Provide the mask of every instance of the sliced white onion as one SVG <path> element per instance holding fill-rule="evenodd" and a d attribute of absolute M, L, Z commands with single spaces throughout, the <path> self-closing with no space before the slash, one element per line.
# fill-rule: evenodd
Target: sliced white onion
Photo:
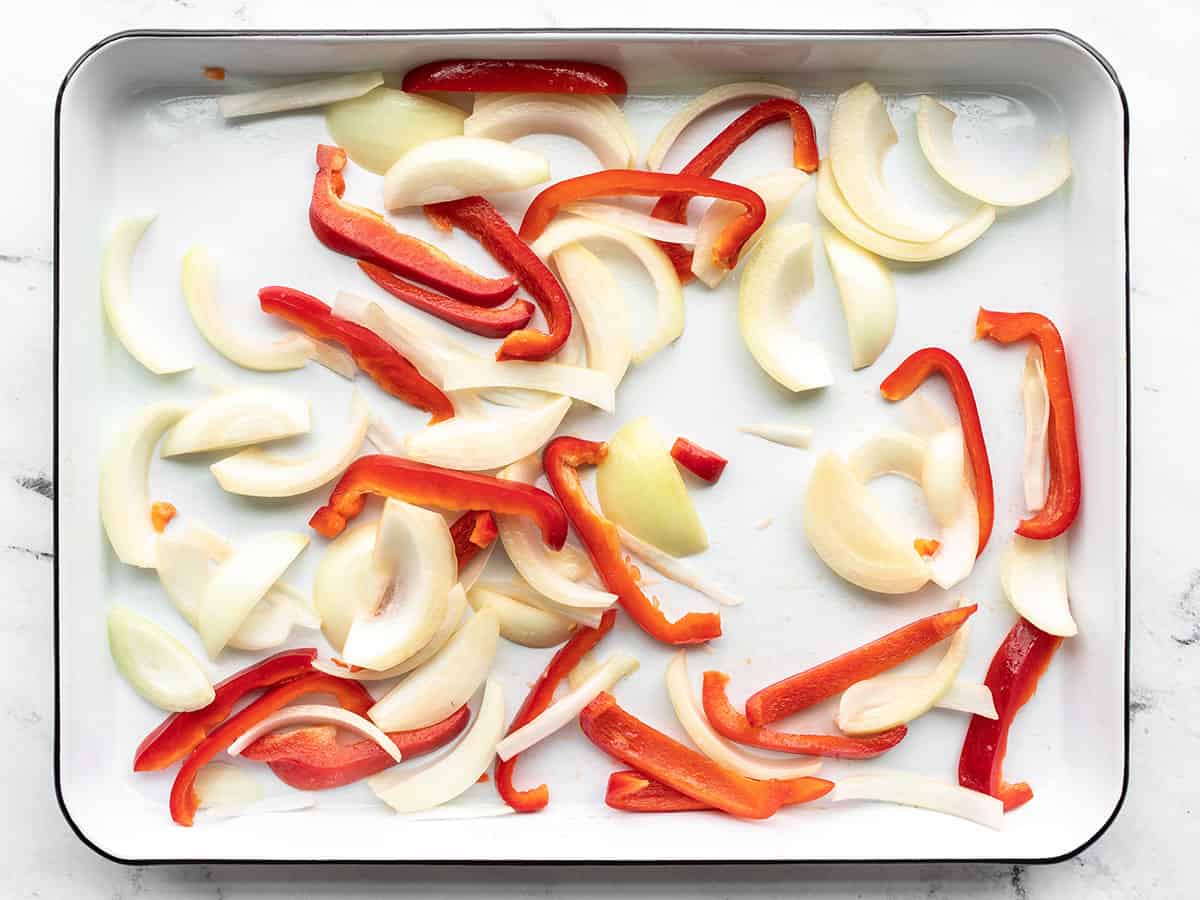
<path fill-rule="evenodd" d="M 808 448 L 811 444 L 813 433 L 813 428 L 806 426 L 766 423 L 739 426 L 738 431 L 770 442 L 801 449 Z"/>
<path fill-rule="evenodd" d="M 263 799 L 264 792 L 260 783 L 246 769 L 221 761 L 213 761 L 203 766 L 196 775 L 193 786 L 201 809 L 243 809 Z"/>
<path fill-rule="evenodd" d="M 458 135 L 425 142 L 408 151 L 389 168 L 385 176 L 383 191 L 385 207 L 390 210 L 461 199 L 465 197 L 522 190 L 550 179 L 550 166 L 545 157 L 505 142 L 488 138 Z"/>
<path fill-rule="evenodd" d="M 708 597 L 723 606 L 739 606 L 745 601 L 742 597 L 731 593 L 705 576 L 692 569 L 689 565 L 636 536 L 621 526 L 617 526 L 622 546 L 659 573 L 682 585 L 690 588 Z"/>
<path fill-rule="evenodd" d="M 1004 812 L 1003 801 L 989 795 L 925 776 L 906 773 L 873 773 L 839 778 L 828 798 L 833 801 L 858 800 L 881 801 L 925 809 L 967 819 L 996 830 L 1002 830 Z"/>
<path fill-rule="evenodd" d="M 1045 506 L 1047 490 L 1046 480 L 1049 400 L 1042 355 L 1038 346 L 1031 346 L 1027 354 L 1022 376 L 1021 389 L 1025 420 L 1025 435 L 1023 457 L 1023 483 L 1025 503 L 1029 512 L 1036 512 Z"/>
<path fill-rule="evenodd" d="M 378 531 L 378 522 L 368 522 L 349 528 L 327 545 L 315 572 L 313 584 L 313 602 L 321 620 L 322 632 L 335 650 L 341 651 L 352 623 L 361 610 L 370 608 L 379 602 L 383 586 L 371 567 L 371 560 Z"/>
<path fill-rule="evenodd" d="M 376 744 L 396 762 L 402 762 L 402 755 L 395 743 L 373 723 L 361 716 L 337 706 L 314 704 L 302 704 L 282 708 L 253 725 L 237 738 L 228 748 L 229 756 L 239 756 L 243 750 L 263 735 L 292 726 L 321 725 L 332 725 L 356 734 Z"/>
<path fill-rule="evenodd" d="M 1055 636 L 1072 637 L 1078 633 L 1078 627 L 1070 611 L 1067 565 L 1067 550 L 1065 534 L 1049 540 L 1032 540 L 1015 534 L 1001 561 L 1001 583 L 1006 597 L 1016 611 L 1039 629 Z"/>
<path fill-rule="evenodd" d="M 580 201 L 564 206 L 564 212 L 633 232 L 657 241 L 692 245 L 696 243 L 697 227 L 686 224 L 654 218 L 643 212 L 621 205 L 592 201 Z"/>
<path fill-rule="evenodd" d="M 267 797 L 248 805 L 214 806 L 205 810 L 204 814 L 207 819 L 223 819 L 246 816 L 251 816 L 307 810 L 317 806 L 316 800 L 309 793 L 298 791 L 289 791 L 283 794 Z"/>
<path fill-rule="evenodd" d="M 965 479 L 965 458 L 963 434 L 960 427 L 953 426 L 932 434 L 925 443 L 924 458 L 916 480 L 922 486 L 928 506 L 938 524 L 946 527 L 958 516 L 963 494 L 969 492 Z"/>
<path fill-rule="evenodd" d="M 594 649 L 584 654 L 568 674 L 567 681 L 571 689 L 575 689 L 585 682 L 587 678 L 595 672 L 599 665 L 599 661 L 596 656 Z"/>
<path fill-rule="evenodd" d="M 560 614 L 527 604 L 518 599 L 478 585 L 467 594 L 470 604 L 477 613 L 483 609 L 491 609 L 497 614 L 501 636 L 507 640 L 525 647 L 542 648 L 557 646 L 569 638 L 576 627 L 575 623 Z"/>
<path fill-rule="evenodd" d="M 850 341 L 852 367 L 857 370 L 871 365 L 888 345 L 894 333 L 897 315 L 894 285 L 889 271 L 877 257 L 845 238 L 838 232 L 827 229 L 822 233 L 825 250 L 838 291 Z"/>
<path fill-rule="evenodd" d="M 584 333 L 588 367 L 606 374 L 615 385 L 619 385 L 632 359 L 632 329 L 628 307 L 617 283 L 609 268 L 580 243 L 564 245 L 552 255 L 552 259 L 560 279 L 570 298 L 578 323 Z"/>
<path fill-rule="evenodd" d="M 354 163 L 378 175 L 383 175 L 404 153 L 423 142 L 462 134 L 466 113 L 457 107 L 425 95 L 406 92 L 385 86 L 379 86 L 361 96 L 331 104 L 325 111 L 326 124 L 335 143 L 343 148 Z"/>
<path fill-rule="evenodd" d="M 949 689 L 939 700 L 937 704 L 939 708 L 964 712 L 992 719 L 999 719 L 991 689 L 984 683 L 955 680 Z"/>
<path fill-rule="evenodd" d="M 107 630 L 110 652 L 119 671 L 138 694 L 159 708 L 170 711 L 188 711 L 202 708 L 212 702 L 215 695 L 211 682 L 187 647 L 159 625 L 119 605 L 110 611 L 107 618 Z"/>
<path fill-rule="evenodd" d="M 634 165 L 636 149 L 631 148 L 626 134 L 606 111 L 592 101 L 567 95 L 515 94 L 480 104 L 477 98 L 475 110 L 464 122 L 464 133 L 469 136 L 511 141 L 528 134 L 561 134 L 575 139 L 587 146 L 596 156 L 603 168 L 628 168 Z"/>
<path fill-rule="evenodd" d="M 255 387 L 221 392 L 200 403 L 170 429 L 163 441 L 159 454 L 165 458 L 186 454 L 241 447 L 252 444 L 290 437 L 308 432 L 311 427 L 308 399 L 278 389 Z"/>
<path fill-rule="evenodd" d="M 480 357 L 473 359 L 462 359 L 443 374 L 443 389 L 450 391 L 497 387 L 510 387 L 536 390 L 576 398 L 611 413 L 615 406 L 615 386 L 607 374 L 582 367 L 545 362 L 530 362 L 517 360 L 497 361 Z"/>
<path fill-rule="evenodd" d="M 324 105 L 360 96 L 383 84 L 383 75 L 379 72 L 368 72 L 343 75 L 255 91 L 224 95 L 217 98 L 218 110 L 225 119 L 293 110 Z"/>
<path fill-rule="evenodd" d="M 557 603 L 535 591 L 519 579 L 508 582 L 491 582 L 481 583 L 481 587 L 503 595 L 516 598 L 524 604 L 555 615 L 586 628 L 597 628 L 601 623 L 605 610 L 600 608 L 574 607 Z"/>
<path fill-rule="evenodd" d="M 485 569 L 497 545 L 497 541 L 493 540 L 487 547 L 479 549 L 468 563 L 460 568 L 458 574 L 458 582 L 464 591 L 469 590 L 478 581 Z"/>
<path fill-rule="evenodd" d="M 910 433 L 902 431 L 890 431 L 877 434 L 858 447 L 848 458 L 848 464 L 856 479 L 864 484 L 877 477 L 887 474 L 902 476 L 920 485 L 922 470 L 925 464 L 927 446 L 926 441 Z"/>

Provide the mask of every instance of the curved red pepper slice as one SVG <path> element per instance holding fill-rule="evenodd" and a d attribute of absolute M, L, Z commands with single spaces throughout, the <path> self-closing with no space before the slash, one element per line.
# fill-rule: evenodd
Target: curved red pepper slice
<path fill-rule="evenodd" d="M 623 811 L 649 813 L 696 811 L 714 809 L 709 804 L 694 799 L 637 771 L 625 770 L 610 773 L 604 801 L 609 807 Z"/>
<path fill-rule="evenodd" d="M 638 585 L 636 573 L 625 559 L 616 526 L 594 510 L 582 486 L 577 470 L 578 466 L 598 464 L 608 452 L 605 444 L 562 435 L 550 442 L 543 453 L 543 463 L 546 476 L 585 546 L 596 569 L 609 591 L 618 595 L 620 605 L 642 629 L 659 641 L 675 645 L 699 643 L 721 636 L 720 614 L 690 612 L 674 622 L 668 621 L 662 611 L 647 598 Z"/>
<path fill-rule="evenodd" d="M 1019 524 L 1016 533 L 1031 539 L 1046 540 L 1065 532 L 1077 517 L 1081 501 L 1082 486 L 1074 407 L 1065 348 L 1060 334 L 1051 320 L 1037 313 L 1003 313 L 980 308 L 976 325 L 976 338 L 986 337 L 1003 344 L 1029 339 L 1036 341 L 1042 354 L 1050 409 L 1048 450 L 1050 475 L 1046 502 L 1041 510 Z"/>
<path fill-rule="evenodd" d="M 942 348 L 930 347 L 914 352 L 895 369 L 880 385 L 881 394 L 889 401 L 904 400 L 933 373 L 940 373 L 949 385 L 960 419 L 967 456 L 973 472 L 979 524 L 979 534 L 977 556 L 982 553 L 990 537 L 994 516 L 993 486 L 989 459 L 974 394 L 966 374 L 958 360 Z"/>
<path fill-rule="evenodd" d="M 716 484 L 727 465 L 728 460 L 720 455 L 679 436 L 673 444 L 670 452 L 672 457 L 681 465 L 698 477 L 711 484 Z"/>
<path fill-rule="evenodd" d="M 402 90 L 416 93 L 437 91 L 482 93 L 497 92 L 590 94 L 619 95 L 628 92 L 624 76 L 614 69 L 597 63 L 550 59 L 528 60 L 472 59 L 450 59 L 426 63 L 407 72 L 402 83 Z"/>

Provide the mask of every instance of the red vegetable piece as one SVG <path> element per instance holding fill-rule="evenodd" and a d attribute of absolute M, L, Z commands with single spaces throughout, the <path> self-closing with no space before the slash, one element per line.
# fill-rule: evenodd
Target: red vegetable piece
<path fill-rule="evenodd" d="M 490 546 L 498 534 L 494 518 L 491 513 L 485 510 L 475 510 L 462 514 L 450 527 L 451 537 L 454 543 L 458 568 L 460 572 L 480 550 Z"/>
<path fill-rule="evenodd" d="M 671 449 L 671 455 L 678 463 L 698 477 L 711 484 L 716 484 L 729 461 L 716 453 L 706 449 L 682 437 L 677 437 Z"/>
<path fill-rule="evenodd" d="M 402 85 L 403 90 L 416 93 L 437 91 L 481 93 L 500 92 L 622 95 L 628 91 L 626 81 L 618 71 L 598 63 L 543 59 L 539 60 L 451 59 L 422 64 L 406 73 Z"/>
<path fill-rule="evenodd" d="M 631 812 L 654 813 L 708 810 L 713 808 L 705 802 L 693 799 L 637 771 L 626 770 L 610 773 L 605 798 L 606 805 L 612 808 Z"/>

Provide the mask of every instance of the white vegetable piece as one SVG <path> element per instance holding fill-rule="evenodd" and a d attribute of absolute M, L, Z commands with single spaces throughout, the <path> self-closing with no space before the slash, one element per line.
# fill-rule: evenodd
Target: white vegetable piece
<path fill-rule="evenodd" d="M 949 689 L 939 700 L 937 704 L 939 708 L 964 712 L 992 719 L 998 718 L 991 689 L 984 683 L 955 680 Z"/>
<path fill-rule="evenodd" d="M 703 574 L 697 572 L 687 564 L 633 534 L 621 526 L 617 526 L 621 545 L 639 559 L 661 574 L 682 585 L 690 588 L 708 597 L 723 606 L 740 606 L 744 601 L 743 597 L 731 593 Z"/>
<path fill-rule="evenodd" d="M 350 711 L 337 706 L 314 704 L 302 704 L 282 708 L 250 727 L 229 746 L 227 751 L 230 756 L 240 756 L 241 752 L 262 736 L 284 728 L 309 725 L 332 725 L 354 733 L 373 742 L 386 752 L 396 762 L 402 762 L 402 755 L 397 746 L 389 737 L 370 721 Z"/>
<path fill-rule="evenodd" d="M 621 112 L 609 98 L 587 98 L 582 96 L 533 94 L 511 94 L 500 97 L 485 99 L 485 95 L 477 95 L 474 111 L 464 122 L 464 133 L 469 136 L 509 141 L 531 134 L 561 134 L 581 142 L 593 152 L 603 168 L 629 168 L 635 164 L 636 150 Z"/>
<path fill-rule="evenodd" d="M 1048 457 L 1047 447 L 1049 414 L 1049 399 L 1042 354 L 1038 346 L 1031 346 L 1027 354 L 1022 376 L 1021 389 L 1025 420 L 1025 435 L 1023 457 L 1023 483 L 1025 504 L 1030 512 L 1036 512 L 1044 507 L 1047 493 L 1046 472 Z"/>
<path fill-rule="evenodd" d="M 612 412 L 615 406 L 615 385 L 607 374 L 579 366 L 571 366 L 548 362 L 532 362 L 517 360 L 499 361 L 478 357 L 470 359 L 464 358 L 443 374 L 442 389 L 449 391 L 498 387 L 522 388 L 562 395 L 581 400 L 606 412 Z"/>
<path fill-rule="evenodd" d="M 697 235 L 697 228 L 687 224 L 658 219 L 630 207 L 595 201 L 578 201 L 565 205 L 563 212 L 589 219 L 633 232 L 657 241 L 686 244 L 695 244 Z"/>
<path fill-rule="evenodd" d="M 996 830 L 1002 830 L 1004 813 L 1003 802 L 997 798 L 953 784 L 946 783 L 925 776 L 906 773 L 881 773 L 840 777 L 829 795 L 830 801 L 869 800 L 893 803 L 935 811 L 967 819 Z"/>
<path fill-rule="evenodd" d="M 381 176 L 407 151 L 427 141 L 462 134 L 466 113 L 457 107 L 423 94 L 411 93 L 381 85 L 360 96 L 332 104 L 325 109 L 326 124 L 334 143 L 344 148 L 353 163 Z"/>
<path fill-rule="evenodd" d="M 739 426 L 738 431 L 767 441 L 785 446 L 804 449 L 811 445 L 813 434 L 813 428 L 806 426 L 766 423 Z"/>
<path fill-rule="evenodd" d="M 566 245 L 555 251 L 551 258 L 561 281 L 570 298 L 576 319 L 584 334 L 588 367 L 606 374 L 615 385 L 619 385 L 625 375 L 632 358 L 632 328 L 627 304 L 610 269 L 580 243 Z"/>
<path fill-rule="evenodd" d="M 254 91 L 224 95 L 217 98 L 218 109 L 224 119 L 288 111 L 323 105 L 360 96 L 383 84 L 383 75 L 378 71 L 337 76 Z"/>
<path fill-rule="evenodd" d="M 542 648 L 557 646 L 569 638 L 577 625 L 570 619 L 557 613 L 528 604 L 517 598 L 483 586 L 476 586 L 467 594 L 470 605 L 477 613 L 485 608 L 495 611 L 499 621 L 500 635 L 508 641 L 527 647 Z"/>
<path fill-rule="evenodd" d="M 886 348 L 894 333 L 897 314 L 894 286 L 889 270 L 877 257 L 848 240 L 836 231 L 826 229 L 823 233 L 823 242 L 839 295 L 850 341 L 852 366 L 855 370 L 870 366 Z"/>
<path fill-rule="evenodd" d="M 1019 535 L 1013 535 L 1012 543 L 1006 548 L 1001 560 L 1001 583 L 1005 596 L 1016 611 L 1039 629 L 1056 636 L 1071 637 L 1078 633 L 1078 627 L 1070 611 L 1067 566 L 1067 547 L 1065 533 L 1048 540 L 1032 540 Z"/>
<path fill-rule="evenodd" d="M 109 648 L 118 670 L 139 695 L 161 709 L 175 712 L 199 709 L 211 703 L 215 695 L 210 681 L 188 648 L 159 625 L 119 605 L 109 612 L 107 622 Z"/>
<path fill-rule="evenodd" d="M 241 810 L 263 799 L 264 792 L 260 783 L 245 769 L 232 764 L 220 761 L 213 761 L 203 766 L 197 774 L 194 783 L 194 789 L 199 799 L 200 809 Z"/>
<path fill-rule="evenodd" d="M 549 180 L 551 167 L 545 157 L 503 141 L 459 135 L 425 142 L 409 150 L 388 169 L 384 180 L 383 193 L 386 209 L 391 210 L 455 200 L 476 195 L 487 195 L 524 189 Z"/>
<path fill-rule="evenodd" d="M 378 577 L 372 569 L 371 562 L 378 531 L 378 522 L 366 522 L 347 529 L 327 545 L 315 572 L 313 583 L 313 602 L 321 621 L 322 632 L 333 648 L 340 652 L 344 646 L 349 629 L 360 611 L 374 608 L 380 601 L 386 581 Z"/>
<path fill-rule="evenodd" d="M 186 454 L 241 447 L 252 444 L 285 438 L 309 432 L 311 425 L 308 399 L 278 389 L 256 387 L 236 389 L 219 393 L 200 403 L 178 422 L 165 436 L 159 454 L 165 458 Z"/>

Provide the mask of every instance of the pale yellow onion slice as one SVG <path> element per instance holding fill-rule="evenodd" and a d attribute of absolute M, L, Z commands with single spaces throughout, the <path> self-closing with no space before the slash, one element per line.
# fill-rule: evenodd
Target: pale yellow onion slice
<path fill-rule="evenodd" d="M 990 719 L 999 719 L 991 689 L 984 683 L 955 680 L 949 689 L 939 700 L 937 704 L 939 708 L 964 712 Z"/>
<path fill-rule="evenodd" d="M 550 166 L 545 157 L 505 142 L 488 138 L 457 135 L 423 143 L 409 150 L 388 169 L 384 179 L 383 194 L 385 207 L 390 210 L 456 200 L 471 196 L 516 191 L 547 181 L 550 176 Z"/>
<path fill-rule="evenodd" d="M 251 444 L 281 439 L 309 432 L 311 425 L 308 399 L 279 389 L 255 387 L 237 389 L 219 393 L 200 403 L 170 429 L 164 438 L 159 453 L 164 458 L 192 453 L 242 447 Z"/>
<path fill-rule="evenodd" d="M 811 291 L 813 284 L 813 244 L 811 227 L 806 223 L 775 226 L 769 230 L 751 256 L 741 277 L 738 304 L 738 316 L 741 335 L 749 351 L 761 368 L 777 382 L 794 393 L 827 386 L 833 383 L 833 377 L 823 348 L 815 341 L 798 340 L 796 334 L 782 322 L 781 307 L 785 299 Z"/>
<path fill-rule="evenodd" d="M 488 676 L 497 650 L 499 635 L 499 619 L 494 611 L 486 609 L 476 614 L 457 630 L 440 652 L 394 687 L 368 711 L 369 717 L 384 731 L 402 731 L 426 727 L 442 720 L 467 702 Z"/>
<path fill-rule="evenodd" d="M 402 762 L 402 754 L 394 742 L 374 724 L 365 718 L 350 711 L 337 706 L 317 704 L 300 704 L 280 709 L 251 726 L 230 745 L 227 751 L 230 756 L 240 756 L 243 750 L 262 736 L 284 728 L 309 725 L 331 725 L 356 734 L 376 744 L 396 762 Z"/>
<path fill-rule="evenodd" d="M 560 279 L 570 298 L 576 318 L 585 338 L 588 368 L 606 373 L 615 385 L 620 384 L 632 359 L 632 328 L 627 304 L 610 269 L 582 244 L 575 243 L 562 246 L 551 257 Z"/>
<path fill-rule="evenodd" d="M 148 483 L 149 468 L 154 448 L 162 434 L 188 413 L 190 407 L 169 403 L 153 403 L 143 408 L 122 426 L 103 451 L 100 463 L 99 506 L 103 527 L 116 556 L 124 563 L 142 568 L 155 568 L 157 533 L 152 525 Z"/>
<path fill-rule="evenodd" d="M 605 609 L 590 607 L 573 607 L 557 603 L 535 591 L 518 578 L 508 582 L 481 582 L 480 586 L 497 593 L 516 598 L 527 605 L 563 618 L 578 625 L 588 628 L 599 628 Z"/>
<path fill-rule="evenodd" d="M 965 452 L 963 435 L 960 427 L 952 426 L 932 434 L 925 442 L 924 457 L 916 479 L 923 489 L 928 506 L 939 525 L 948 526 L 959 514 L 963 494 L 970 492 L 965 480 Z"/>
<path fill-rule="evenodd" d="M 426 141 L 462 134 L 466 114 L 457 107 L 421 94 L 415 94 L 384 86 L 379 86 L 361 96 L 331 104 L 325 111 L 326 124 L 335 143 L 344 148 L 352 162 L 378 175 L 383 175 L 405 152 Z"/>
<path fill-rule="evenodd" d="M 221 95 L 217 99 L 218 109 L 224 119 L 309 108 L 360 96 L 383 84 L 382 72 L 368 72 L 342 75 L 242 93 Z"/>
<path fill-rule="evenodd" d="M 571 620 L 557 613 L 536 607 L 506 594 L 481 586 L 476 586 L 467 594 L 470 605 L 477 612 L 485 608 L 495 611 L 499 620 L 500 635 L 506 640 L 526 647 L 545 648 L 559 645 L 569 638 L 576 626 Z"/>
<path fill-rule="evenodd" d="M 897 314 L 894 287 L 890 273 L 880 259 L 831 229 L 823 231 L 823 244 L 838 291 L 850 341 L 852 367 L 857 370 L 871 365 L 888 345 L 894 333 Z"/>
<path fill-rule="evenodd" d="M 1072 167 L 1067 138 L 1061 135 L 1052 138 L 1044 154 L 1035 166 L 1018 173 L 1004 168 L 985 173 L 975 170 L 960 158 L 954 144 L 953 129 L 957 114 L 929 96 L 921 96 L 916 119 L 918 139 L 925 158 L 940 177 L 957 190 L 992 206 L 1013 207 L 1034 203 L 1055 192 L 1071 177 Z"/>
<path fill-rule="evenodd" d="M 442 388 L 449 391 L 498 387 L 521 388 L 568 396 L 580 400 L 607 412 L 612 412 L 615 406 L 615 386 L 607 374 L 582 367 L 546 362 L 531 362 L 516 360 L 498 361 L 480 357 L 459 360 L 443 374 Z"/>
<path fill-rule="evenodd" d="M 597 668 L 599 664 L 594 650 L 586 652 L 568 674 L 567 681 L 571 690 L 579 687 Z"/>
<path fill-rule="evenodd" d="M 826 160 L 822 162 L 817 178 L 816 198 L 818 209 L 827 221 L 854 243 L 879 256 L 892 260 L 908 262 L 926 262 L 944 258 L 960 251 L 980 237 L 995 222 L 995 207 L 981 205 L 964 221 L 955 225 L 937 240 L 925 243 L 897 240 L 874 229 L 861 220 L 848 205 Z"/>
<path fill-rule="evenodd" d="M 222 488 L 229 493 L 260 497 L 291 497 L 314 490 L 338 477 L 350 464 L 360 451 L 370 423 L 370 411 L 364 397 L 356 389 L 352 392 L 350 404 L 350 420 L 338 439 L 299 456 L 287 456 L 258 447 L 250 447 L 210 465 L 210 470 Z"/>
<path fill-rule="evenodd" d="M 1027 354 L 1022 376 L 1021 390 L 1025 421 L 1025 432 L 1022 469 L 1024 497 L 1027 508 L 1030 512 L 1036 512 L 1045 505 L 1047 490 L 1046 478 L 1049 411 L 1049 399 L 1042 354 L 1038 346 L 1031 346 Z"/>
<path fill-rule="evenodd" d="M 264 792 L 260 783 L 246 769 L 221 761 L 213 761 L 203 766 L 196 775 L 193 787 L 199 799 L 199 808 L 204 809 L 242 810 L 263 799 Z"/>
<path fill-rule="evenodd" d="M 867 774 L 840 777 L 828 798 L 832 801 L 861 800 L 887 802 L 930 810 L 966 819 L 996 830 L 1003 829 L 1004 808 L 1002 801 L 992 796 L 953 784 L 916 774 L 879 772 Z"/>
<path fill-rule="evenodd" d="M 804 449 L 811 445 L 814 430 L 808 426 L 790 425 L 774 423 L 760 423 L 755 424 L 739 426 L 738 431 L 742 433 L 785 446 Z"/>
<path fill-rule="evenodd" d="M 1061 535 L 1049 540 L 1033 540 L 1014 534 L 1012 543 L 1006 548 L 1001 561 L 1001 583 L 1005 596 L 1016 611 L 1039 629 L 1056 636 L 1071 637 L 1078 633 L 1078 627 L 1070 611 L 1068 581 L 1066 536 Z"/>
<path fill-rule="evenodd" d="M 162 709 L 175 712 L 199 709 L 208 705 L 215 696 L 211 682 L 188 648 L 162 627 L 124 607 L 117 606 L 110 611 L 107 618 L 107 630 L 110 652 L 118 670 L 134 690 L 147 701 Z"/>
<path fill-rule="evenodd" d="M 902 431 L 890 431 L 874 435 L 855 450 L 848 459 L 848 465 L 857 480 L 864 484 L 876 477 L 886 474 L 899 475 L 920 485 L 922 470 L 925 464 L 927 444 L 925 440 L 910 433 Z"/>
<path fill-rule="evenodd" d="M 734 100 L 749 97 L 777 97 L 796 99 L 796 91 L 781 85 L 765 82 L 739 82 L 719 86 L 709 90 L 688 102 L 684 107 L 677 111 L 661 130 L 647 153 L 646 168 L 653 171 L 661 169 L 663 161 L 679 136 L 694 120 L 715 107 Z"/>
<path fill-rule="evenodd" d="M 617 526 L 621 545 L 639 559 L 661 574 L 682 585 L 690 588 L 708 597 L 723 606 L 740 606 L 744 601 L 743 597 L 731 593 L 704 575 L 692 569 L 689 565 L 636 536 L 621 526 Z"/>
<path fill-rule="evenodd" d="M 653 218 L 644 212 L 620 205 L 593 201 L 578 201 L 565 206 L 563 212 L 634 232 L 657 241 L 694 245 L 697 237 L 697 228 L 688 224 Z"/>
<path fill-rule="evenodd" d="M 505 761 L 526 750 L 573 722 L 584 708 L 602 692 L 610 691 L 620 680 L 636 671 L 639 666 L 638 660 L 629 654 L 617 653 L 600 663 L 586 679 L 531 720 L 502 739 L 496 746 L 496 755 Z"/>
<path fill-rule="evenodd" d="M 156 217 L 156 212 L 140 216 L 127 216 L 118 221 L 104 247 L 101 272 L 101 299 L 106 318 L 115 335 L 129 354 L 148 370 L 157 375 L 175 374 L 193 368 L 193 363 L 186 353 L 175 345 L 141 316 L 133 301 L 131 283 L 132 257 L 146 230 Z"/>
<path fill-rule="evenodd" d="M 272 589 L 254 607 L 228 642 L 228 646 L 238 650 L 253 651 L 260 651 L 280 646 L 287 640 L 292 630 L 295 620 L 291 604 Z"/>
<path fill-rule="evenodd" d="M 379 602 L 383 585 L 373 572 L 370 564 L 378 529 L 378 522 L 367 522 L 348 529 L 327 545 L 316 569 L 313 582 L 313 602 L 321 621 L 322 632 L 333 648 L 340 652 L 355 617 L 362 608 L 367 608 Z"/>
<path fill-rule="evenodd" d="M 368 779 L 368 783 L 374 793 L 397 812 L 412 812 L 434 808 L 459 796 L 472 787 L 493 762 L 496 746 L 503 735 L 505 724 L 505 708 L 502 688 L 497 681 L 488 680 L 475 721 L 454 749 L 427 767 L 415 772 L 402 769 L 390 769 Z"/>
<path fill-rule="evenodd" d="M 567 95 L 519 94 L 478 106 L 464 122 L 464 133 L 469 136 L 490 138 L 502 141 L 511 141 L 530 134 L 560 134 L 575 139 L 589 148 L 595 155 L 603 168 L 629 168 L 635 163 L 634 151 L 623 130 L 616 125 L 612 117 L 597 105 L 587 100 Z"/>
<path fill-rule="evenodd" d="M 609 96 L 580 94 L 555 96 L 546 94 L 497 92 L 475 94 L 473 113 L 481 113 L 490 109 L 494 111 L 506 107 L 531 101 L 565 99 L 572 105 L 591 108 L 603 115 L 622 138 L 628 149 L 630 166 L 635 165 L 638 155 L 638 140 L 621 109 Z"/>

